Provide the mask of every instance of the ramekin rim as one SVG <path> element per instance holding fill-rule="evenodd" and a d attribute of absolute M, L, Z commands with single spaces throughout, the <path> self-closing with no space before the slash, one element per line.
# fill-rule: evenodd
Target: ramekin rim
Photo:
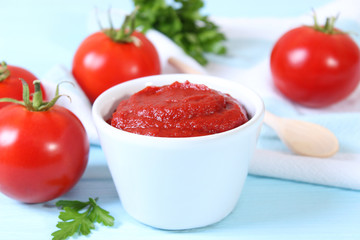
<path fill-rule="evenodd" d="M 116 88 L 123 87 L 129 84 L 135 84 L 136 81 L 141 82 L 147 79 L 151 79 L 155 77 L 163 78 L 182 75 L 181 76 L 185 78 L 197 76 L 205 76 L 205 75 L 188 74 L 177 73 L 175 74 L 167 74 L 155 75 L 144 77 L 139 78 L 118 84 L 112 87 L 105 91 L 97 97 L 93 104 L 92 109 L 92 116 L 94 120 L 96 128 L 102 127 L 104 130 L 113 132 L 113 134 L 121 134 L 129 138 L 136 138 L 140 140 L 147 141 L 172 141 L 176 142 L 183 141 L 201 141 L 207 139 L 211 139 L 233 134 L 244 129 L 249 128 L 261 119 L 261 121 L 264 115 L 265 109 L 264 103 L 261 97 L 253 90 L 241 84 L 224 78 L 206 75 L 209 79 L 215 79 L 227 82 L 228 83 L 237 85 L 243 88 L 243 90 L 247 91 L 251 94 L 257 99 L 258 103 L 253 103 L 257 106 L 254 115 L 245 123 L 237 127 L 223 132 L 201 136 L 187 137 L 157 137 L 137 134 L 125 131 L 114 127 L 107 123 L 103 116 L 101 116 L 100 111 L 101 104 L 102 100 L 106 98 L 108 94 Z"/>

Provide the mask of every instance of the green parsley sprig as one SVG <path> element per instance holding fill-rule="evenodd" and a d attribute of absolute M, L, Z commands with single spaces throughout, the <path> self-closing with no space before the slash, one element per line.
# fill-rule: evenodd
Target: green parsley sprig
<path fill-rule="evenodd" d="M 187 53 L 201 64 L 206 65 L 208 61 L 205 56 L 205 53 L 212 53 L 222 55 L 226 53 L 226 48 L 223 43 L 226 38 L 224 34 L 219 31 L 218 26 L 208 19 L 208 17 L 201 14 L 200 11 L 204 4 L 203 0 L 174 0 L 172 5 L 166 3 L 170 1 L 162 0 L 133 0 L 134 4 L 139 8 L 136 17 L 136 26 L 141 27 L 144 33 L 151 28 L 160 31 L 171 39 Z"/>
<path fill-rule="evenodd" d="M 97 203 L 97 198 L 89 198 L 89 201 L 85 202 L 78 201 L 62 200 L 56 202 L 56 206 L 64 210 L 60 212 L 59 217 L 62 221 L 56 225 L 60 230 L 55 231 L 51 235 L 53 236 L 53 240 L 64 240 L 72 236 L 77 233 L 80 235 L 86 235 L 90 234 L 91 230 L 95 228 L 94 222 L 101 223 L 106 226 L 114 226 L 114 217 L 111 216 L 108 211 L 101 208 Z"/>

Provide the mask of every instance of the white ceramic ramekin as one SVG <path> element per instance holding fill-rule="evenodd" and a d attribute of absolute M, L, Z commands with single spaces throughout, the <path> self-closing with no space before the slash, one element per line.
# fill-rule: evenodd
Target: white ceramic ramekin
<path fill-rule="evenodd" d="M 145 77 L 126 82 L 113 87 L 101 94 L 96 100 L 93 105 L 92 113 L 99 136 L 101 145 L 106 157 L 111 174 L 121 201 L 125 210 L 138 221 L 156 228 L 176 230 L 193 228 L 205 226 L 219 221 L 228 215 L 234 208 L 240 196 L 248 171 L 248 164 L 253 155 L 260 130 L 264 113 L 264 107 L 263 102 L 259 96 L 247 88 L 237 83 L 220 78 L 202 75 L 174 74 Z M 119 101 L 150 85 L 162 86 L 176 81 L 183 82 L 187 80 L 193 83 L 204 84 L 213 89 L 229 94 L 240 101 L 245 107 L 251 118 L 247 123 L 229 131 L 206 136 L 182 138 L 152 137 L 134 134 L 114 128 L 106 122 L 111 116 Z"/>

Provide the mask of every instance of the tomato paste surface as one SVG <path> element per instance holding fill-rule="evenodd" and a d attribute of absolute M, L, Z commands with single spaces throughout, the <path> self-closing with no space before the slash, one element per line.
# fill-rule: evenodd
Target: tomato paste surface
<path fill-rule="evenodd" d="M 248 121 L 247 113 L 244 107 L 238 101 L 227 94 L 211 89 L 204 85 L 191 83 L 187 81 L 183 83 L 176 82 L 170 85 L 160 86 L 150 86 L 134 94 L 130 98 L 120 102 L 111 119 L 111 125 L 122 130 L 143 135 L 163 137 L 190 137 L 208 135 L 223 132 L 237 127 Z"/>

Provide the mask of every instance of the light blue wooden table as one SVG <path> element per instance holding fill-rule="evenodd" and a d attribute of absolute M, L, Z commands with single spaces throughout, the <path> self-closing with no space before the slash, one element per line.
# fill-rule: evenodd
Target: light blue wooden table
<path fill-rule="evenodd" d="M 68 193 L 60 198 L 85 200 L 89 197 L 99 197 L 99 203 L 116 218 L 114 227 L 100 227 L 91 235 L 89 239 L 165 239 L 169 240 L 184 239 L 234 239 L 251 240 L 272 239 L 276 240 L 287 239 L 297 240 L 304 239 L 317 240 L 360 239 L 360 192 L 282 180 L 251 176 L 247 178 L 243 192 L 235 210 L 223 221 L 205 228 L 183 231 L 166 231 L 154 229 L 137 222 L 125 212 L 117 195 L 100 146 L 92 145 L 88 167 L 80 182 Z M 130 0 L 108 1 L 47 1 L 43 0 L 23 1 L 2 1 L 0 6 L 1 12 L 0 50 L 1 58 L 14 65 L 25 66 L 41 77 L 52 66 L 59 63 L 70 67 L 73 55 L 78 45 L 88 34 L 86 28 L 88 14 L 95 6 L 104 9 L 111 7 L 131 10 L 132 4 Z M 33 239 L 34 240 L 51 239 L 51 233 L 55 231 L 59 212 L 53 205 L 57 199 L 43 204 L 22 204 L 0 194 L 0 239 L 5 240 Z M 304 14 L 312 7 L 316 8 L 331 1 L 316 1 L 315 5 L 308 0 L 295 2 L 282 0 L 266 1 L 254 1 L 208 0 L 204 12 L 215 16 L 240 17 L 289 17 Z M 76 239 L 88 239 L 83 236 Z"/>

